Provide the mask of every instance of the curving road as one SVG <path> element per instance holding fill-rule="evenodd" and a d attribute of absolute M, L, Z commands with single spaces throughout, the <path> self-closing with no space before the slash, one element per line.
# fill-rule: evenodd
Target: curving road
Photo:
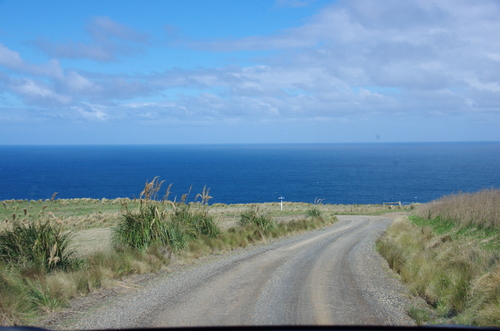
<path fill-rule="evenodd" d="M 65 328 L 90 329 L 150 327 L 244 325 L 289 325 L 304 324 L 349 325 L 412 325 L 413 321 L 405 314 L 404 288 L 389 275 L 382 259 L 374 250 L 374 241 L 391 222 L 390 218 L 374 216 L 339 216 L 339 222 L 325 229 L 275 241 L 270 244 L 257 246 L 228 255 L 223 255 L 216 261 L 206 263 L 157 279 L 145 288 L 124 295 L 105 305 L 79 317 L 77 322 Z"/>

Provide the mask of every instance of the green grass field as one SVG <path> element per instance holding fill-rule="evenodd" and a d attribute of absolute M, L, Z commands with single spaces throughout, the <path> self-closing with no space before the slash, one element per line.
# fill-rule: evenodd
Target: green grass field
<path fill-rule="evenodd" d="M 4 200 L 0 206 L 0 230 L 6 228 L 13 220 L 24 221 L 31 221 L 40 217 L 51 217 L 56 220 L 61 220 L 66 230 L 82 230 L 94 228 L 115 226 L 120 218 L 125 205 L 131 210 L 137 210 L 140 205 L 139 200 L 125 198 L 111 199 L 95 199 L 83 198 L 81 199 L 31 200 Z M 356 205 L 314 204 L 303 203 L 285 202 L 283 211 L 280 211 L 280 203 L 264 203 L 258 204 L 261 210 L 276 218 L 298 217 L 303 216 L 307 209 L 314 206 L 323 212 L 337 215 L 360 214 L 375 215 L 393 211 L 410 210 L 413 206 L 405 206 L 401 209 L 391 209 L 387 206 L 379 205 Z M 221 224 L 238 220 L 241 212 L 248 208 L 249 204 L 212 204 L 209 212 L 216 217 Z"/>

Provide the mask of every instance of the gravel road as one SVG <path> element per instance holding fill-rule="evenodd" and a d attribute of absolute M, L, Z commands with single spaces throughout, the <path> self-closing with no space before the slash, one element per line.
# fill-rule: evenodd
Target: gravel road
<path fill-rule="evenodd" d="M 65 325 L 65 329 L 95 329 L 186 326 L 273 325 L 321 324 L 328 325 L 413 325 L 414 321 L 405 314 L 406 301 L 403 287 L 395 278 L 391 277 L 383 260 L 374 250 L 374 241 L 390 223 L 390 218 L 378 216 L 339 216 L 339 222 L 324 229 L 256 246 L 217 258 L 156 279 L 144 287 L 119 296 L 99 307 L 78 315 L 71 325 Z"/>

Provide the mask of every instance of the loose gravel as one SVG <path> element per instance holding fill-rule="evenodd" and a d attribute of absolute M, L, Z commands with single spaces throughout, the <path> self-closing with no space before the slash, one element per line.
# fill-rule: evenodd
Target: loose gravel
<path fill-rule="evenodd" d="M 414 325 L 414 321 L 406 314 L 406 309 L 411 303 L 405 287 L 392 275 L 386 263 L 375 250 L 375 240 L 391 222 L 390 218 L 379 216 L 339 216 L 339 222 L 324 229 L 282 239 L 202 260 L 195 265 L 177 268 L 171 272 L 157 276 L 135 286 L 133 282 L 124 283 L 122 288 L 102 291 L 101 298 L 85 303 L 84 298 L 69 310 L 44 322 L 43 327 L 53 329 L 108 329 L 153 327 L 227 325 L 308 325 L 312 324 L 359 325 L 367 324 L 386 325 Z"/>

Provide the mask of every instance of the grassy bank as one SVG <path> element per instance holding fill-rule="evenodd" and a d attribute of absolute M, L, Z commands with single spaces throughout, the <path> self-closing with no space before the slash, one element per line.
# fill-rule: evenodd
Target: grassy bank
<path fill-rule="evenodd" d="M 477 193 L 451 195 L 419 207 L 414 215 L 409 218 L 401 218 L 394 222 L 377 244 L 378 250 L 387 260 L 392 269 L 398 273 L 414 294 L 424 299 L 430 307 L 412 307 L 409 312 L 419 323 L 451 323 L 481 326 L 500 326 L 500 190 L 485 190 Z"/>
<path fill-rule="evenodd" d="M 82 199 L 26 200 L 5 200 L 0 202 L 0 230 L 7 228 L 14 220 L 21 221 L 29 221 L 43 217 L 50 217 L 63 223 L 65 230 L 76 231 L 97 228 L 109 228 L 117 225 L 122 215 L 122 211 L 125 206 L 130 210 L 137 210 L 140 206 L 140 200 L 127 198 L 107 199 L 99 199 L 81 198 Z M 392 209 L 388 206 L 384 206 L 380 204 L 354 205 L 330 204 L 315 204 L 299 202 L 284 202 L 284 208 L 281 212 L 279 202 L 273 203 L 259 203 L 260 209 L 273 217 L 301 217 L 312 204 L 323 212 L 338 215 L 347 215 L 351 214 L 364 215 L 376 215 L 392 211 L 411 210 L 413 206 L 405 206 L 401 209 L 397 208 Z M 240 213 L 247 209 L 249 204 L 227 204 L 218 203 L 210 205 L 210 212 L 223 227 L 227 223 L 238 221 Z M 193 208 L 200 207 L 196 203 Z"/>
<path fill-rule="evenodd" d="M 88 199 L 29 201 L 4 201 L 0 237 L 0 325 L 28 324 L 41 314 L 54 311 L 67 306 L 71 299 L 101 288 L 115 286 L 125 275 L 156 272 L 168 266 L 175 257 L 176 263 L 185 263 L 209 254 L 224 252 L 279 237 L 323 227 L 336 221 L 336 213 L 344 213 L 348 210 L 371 212 L 379 212 L 387 208 L 380 206 L 348 206 L 296 203 L 285 203 L 283 212 L 278 203 L 246 205 L 208 205 L 209 191 L 205 190 L 196 196 L 195 201 L 188 202 L 186 196 L 177 202 L 158 198 L 153 194 L 162 184 L 156 181 L 150 187 L 153 191 L 147 192 L 148 184 L 139 199 L 92 200 Z M 109 244 L 106 249 L 86 251 L 78 241 L 82 232 L 107 231 Z"/>

